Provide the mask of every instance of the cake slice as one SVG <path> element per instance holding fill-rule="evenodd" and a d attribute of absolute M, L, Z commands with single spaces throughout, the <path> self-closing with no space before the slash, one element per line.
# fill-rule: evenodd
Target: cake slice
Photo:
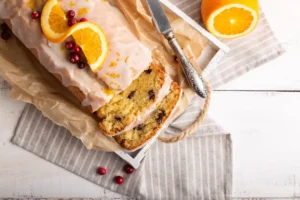
<path fill-rule="evenodd" d="M 124 148 L 128 150 L 135 150 L 143 145 L 149 140 L 155 136 L 163 127 L 166 121 L 168 120 L 179 101 L 181 94 L 181 89 L 177 83 L 173 82 L 171 86 L 169 94 L 165 97 L 161 103 L 153 113 L 141 124 L 137 126 L 131 130 L 118 136 L 115 136 L 116 141 Z"/>
<path fill-rule="evenodd" d="M 156 108 L 167 94 L 168 94 L 171 83 L 172 82 L 169 76 L 168 76 L 161 70 L 159 66 L 152 64 L 149 69 L 145 70 L 126 90 L 119 94 L 116 94 L 111 100 L 111 101 L 99 109 L 97 113 L 100 120 L 99 125 L 100 129 L 106 134 L 110 136 L 114 136 L 125 132 L 130 130 L 136 126 L 144 122 L 144 121 Z"/>

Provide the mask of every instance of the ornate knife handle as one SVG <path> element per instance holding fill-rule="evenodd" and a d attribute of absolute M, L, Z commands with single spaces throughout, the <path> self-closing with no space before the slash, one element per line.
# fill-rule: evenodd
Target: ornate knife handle
<path fill-rule="evenodd" d="M 192 63 L 189 60 L 181 48 L 173 33 L 169 31 L 165 36 L 169 42 L 170 45 L 179 59 L 184 72 L 188 82 L 190 85 L 194 90 L 200 97 L 205 98 L 207 97 L 207 88 L 205 82 L 203 78 L 200 74 L 194 67 Z"/>

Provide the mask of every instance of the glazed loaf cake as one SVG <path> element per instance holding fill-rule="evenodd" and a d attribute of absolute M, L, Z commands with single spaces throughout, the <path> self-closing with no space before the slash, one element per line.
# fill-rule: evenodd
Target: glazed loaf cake
<path fill-rule="evenodd" d="M 171 115 L 173 111 L 178 103 L 181 95 L 181 89 L 177 83 L 173 82 L 170 87 L 169 94 L 163 99 L 161 103 L 151 114 L 145 121 L 137 126 L 131 130 L 125 133 L 115 137 L 116 141 L 124 148 L 128 150 L 133 150 L 140 147 L 157 134 Z"/>
<path fill-rule="evenodd" d="M 149 69 L 145 70 L 140 76 L 139 78 L 132 82 L 132 83 L 126 90 L 119 94 L 116 94 L 111 100 L 111 101 L 99 109 L 97 113 L 100 120 L 99 126 L 102 131 L 106 134 L 112 136 L 120 134 L 126 132 L 142 123 L 156 108 L 167 94 L 168 94 L 171 83 L 170 77 L 165 74 L 159 67 L 154 64 L 152 64 Z"/>
<path fill-rule="evenodd" d="M 110 44 L 107 58 L 100 69 L 94 74 L 88 69 L 79 69 L 67 59 L 67 52 L 63 50 L 64 44 L 55 44 L 48 41 L 42 33 L 39 20 L 33 20 L 31 17 L 32 12 L 37 10 L 41 11 L 47 0 L 28 0 L 24 1 L 16 0 L 2 0 L 0 3 L 0 19 L 5 19 L 11 27 L 13 32 L 27 48 L 31 50 L 44 67 L 58 78 L 64 86 L 68 88 L 80 101 L 83 106 L 88 108 L 93 112 L 97 111 L 103 105 L 110 101 L 114 94 L 124 91 L 145 69 L 149 68 L 152 61 L 151 51 L 138 40 L 128 27 L 128 24 L 125 18 L 119 10 L 110 5 L 108 1 L 93 0 L 87 1 L 80 0 L 64 1 L 57 1 L 65 12 L 72 9 L 82 17 L 88 18 L 92 22 L 98 24 L 104 31 Z"/>

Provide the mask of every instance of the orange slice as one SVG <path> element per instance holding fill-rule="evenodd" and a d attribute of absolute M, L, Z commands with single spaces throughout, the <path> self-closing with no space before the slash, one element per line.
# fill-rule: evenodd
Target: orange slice
<path fill-rule="evenodd" d="M 256 26 L 258 22 L 259 16 L 259 7 L 258 0 L 203 0 L 201 8 L 202 16 L 204 22 L 209 32 L 218 37 L 228 39 L 240 37 L 245 35 L 253 31 Z"/>
<path fill-rule="evenodd" d="M 58 0 L 48 0 L 44 7 L 43 8 L 41 18 L 41 25 L 43 33 L 48 40 L 55 43 L 60 42 L 61 42 L 61 39 L 65 34 L 69 27 L 68 28 L 68 23 L 65 12 L 63 11 L 57 1 Z"/>
<path fill-rule="evenodd" d="M 83 52 L 92 71 L 96 71 L 102 67 L 102 65 L 106 58 L 108 53 L 108 44 L 106 36 L 101 28 L 96 24 L 89 22 L 81 22 L 71 27 L 66 33 L 62 39 L 64 40 L 68 37 L 72 35 L 77 45 L 80 46 Z"/>

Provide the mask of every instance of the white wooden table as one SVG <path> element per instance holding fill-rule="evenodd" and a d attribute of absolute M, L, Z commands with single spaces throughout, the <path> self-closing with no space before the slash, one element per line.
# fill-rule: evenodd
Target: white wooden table
<path fill-rule="evenodd" d="M 234 184 L 234 197 L 267 197 L 279 199 L 294 199 L 300 196 L 300 110 L 300 52 L 299 48 L 300 42 L 300 0 L 261 0 L 262 5 L 277 36 L 287 49 L 287 53 L 281 57 L 227 84 L 214 93 L 210 114 L 226 128 L 232 132 L 233 144 Z M 7 86 L 0 84 L 0 189 L 0 197 L 101 197 L 122 199 L 123 197 L 93 184 L 35 156 L 10 143 L 14 129 L 25 103 L 9 100 Z"/>

